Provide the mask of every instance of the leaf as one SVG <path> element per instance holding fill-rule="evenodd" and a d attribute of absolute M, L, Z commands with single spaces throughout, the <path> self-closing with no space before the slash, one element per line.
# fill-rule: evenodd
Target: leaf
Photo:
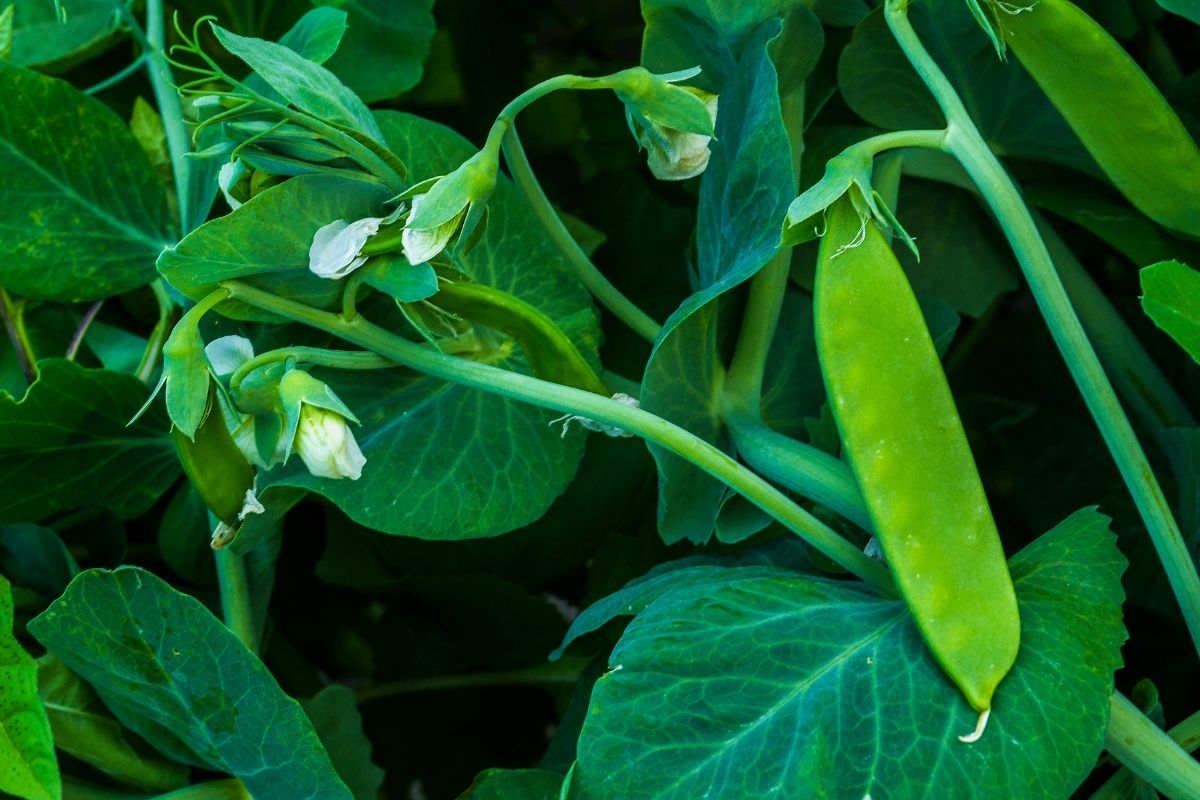
<path fill-rule="evenodd" d="M 213 23 L 212 31 L 224 48 L 242 60 L 276 91 L 295 107 L 316 117 L 351 128 L 378 142 L 382 142 L 382 135 L 366 105 L 330 71 L 301 55 L 286 45 L 235 34 Z"/>
<path fill-rule="evenodd" d="M 125 519 L 136 516 L 154 504 L 180 472 L 162 408 L 153 406 L 134 424 L 126 425 L 148 397 L 148 388 L 133 376 L 101 370 L 86 369 L 66 360 L 52 359 L 39 362 L 39 377 L 20 401 L 0 392 L 0 519 L 9 522 L 36 521 L 64 509 L 102 507 Z"/>
<path fill-rule="evenodd" d="M 435 29 L 432 12 L 433 0 L 347 0 L 337 0 L 336 5 L 349 15 L 349 27 L 343 45 L 328 63 L 328 68 L 337 75 L 367 103 L 395 97 L 413 87 L 420 81 Z M 320 0 L 331 5 L 336 0 Z"/>
<path fill-rule="evenodd" d="M 60 660 L 92 685 L 116 718 L 174 760 L 240 777 L 253 797 L 268 800 L 351 800 L 350 792 L 339 778 L 300 704 L 285 695 L 262 663 L 202 605 L 141 568 L 123 567 L 113 571 L 93 569 L 82 573 L 50 607 L 28 624 L 29 632 Z"/>
<path fill-rule="evenodd" d="M 1184 17 L 1194 23 L 1200 24 L 1200 6 L 1193 0 L 1157 0 L 1159 6 L 1168 11 Z"/>
<path fill-rule="evenodd" d="M 157 268 L 172 286 L 196 301 L 206 296 L 222 280 L 236 279 L 278 295 L 323 308 L 333 308 L 340 301 L 342 286 L 339 282 L 320 278 L 309 271 L 309 252 L 316 229 L 336 219 L 356 220 L 379 212 L 390 193 L 379 185 L 338 176 L 313 174 L 297 176 L 259 194 L 232 213 L 207 222 L 160 255 Z M 221 305 L 220 313 L 237 318 L 276 321 L 276 317 L 229 300 Z"/>
<path fill-rule="evenodd" d="M 698 60 L 721 99 L 710 162 L 701 180 L 697 227 L 697 289 L 666 322 L 646 368 L 641 399 L 644 408 L 716 444 L 720 438 L 716 376 L 715 298 L 749 278 L 773 256 L 780 245 L 780 224 L 796 189 L 788 135 L 783 124 L 776 73 L 767 48 L 781 30 L 780 23 L 766 15 L 742 37 L 747 19 L 739 13 L 729 17 L 710 12 L 732 28 L 717 31 L 706 28 L 693 17 L 653 10 L 648 3 L 643 60 L 650 68 L 664 68 L 669 57 Z M 661 447 L 650 446 L 660 472 L 659 528 L 664 541 L 705 542 L 711 534 L 725 488 L 698 468 Z M 692 41 L 716 43 L 712 52 L 694 50 L 673 57 L 675 50 Z M 765 14 L 773 7 L 753 6 L 756 12 Z"/>
<path fill-rule="evenodd" d="M 7 255 L 0 265 L 0 281 L 8 290 L 31 297 L 59 301 L 85 301 L 111 296 L 148 284 L 155 276 L 152 265 L 160 250 L 174 240 L 165 189 L 125 122 L 103 104 L 79 92 L 66 83 L 0 61 L 0 101 L 5 109 L 0 119 L 0 175 L 0 249 Z"/>
<path fill-rule="evenodd" d="M 610 658 L 611 670 L 598 680 L 580 741 L 573 798 L 699 798 L 919 796 L 964 798 L 1063 798 L 1086 777 L 1103 747 L 1114 671 L 1120 664 L 1123 561 L 1103 516 L 1090 508 L 1076 513 L 1010 561 L 1022 613 L 1023 642 L 1016 666 L 997 691 L 988 728 L 979 742 L 968 746 L 955 738 L 973 728 L 977 717 L 941 672 L 900 603 L 870 594 L 849 583 L 805 578 L 776 568 L 723 568 L 698 581 L 694 570 L 675 573 L 678 584 L 631 608 L 608 600 L 608 614 L 638 613 Z"/>
<path fill-rule="evenodd" d="M 214 561 L 210 541 L 212 531 L 208 523 L 208 510 L 189 481 L 182 481 L 163 513 L 157 532 L 158 548 L 163 560 L 176 573 L 192 583 L 204 586 L 214 586 L 216 582 Z"/>
<path fill-rule="evenodd" d="M 13 24 L 15 8 L 15 5 L 10 3 L 4 7 L 3 11 L 0 11 L 0 61 L 8 61 L 11 59 L 13 43 L 14 28 Z"/>
<path fill-rule="evenodd" d="M 1144 268 L 1140 273 L 1143 293 L 1142 302 L 1143 309 L 1156 325 L 1168 334 L 1200 364 L 1200 272 L 1177 261 L 1166 261 Z"/>
<path fill-rule="evenodd" d="M 120 18 L 116 7 L 118 0 L 73 0 L 69 5 L 69 12 L 64 20 L 60 20 L 55 8 L 56 3 L 39 0 L 13 0 L 15 11 L 11 62 L 18 65 L 36 67 L 45 72 L 62 72 L 74 65 L 106 49 L 118 39 Z"/>
<path fill-rule="evenodd" d="M 362 717 L 357 708 L 354 692 L 344 686 L 335 685 L 324 688 L 312 698 L 301 702 L 340 777 L 350 789 L 355 800 L 376 800 L 384 779 L 384 772 L 371 761 L 371 744 L 362 729 Z"/>
<path fill-rule="evenodd" d="M 25 800 L 58 800 L 62 795 L 61 781 L 49 724 L 37 692 L 37 664 L 22 648 L 13 635 L 14 612 L 11 585 L 0 575 L 0 792 L 7 792 Z"/>
<path fill-rule="evenodd" d="M 188 768 L 165 759 L 146 743 L 121 726 L 108 712 L 92 688 L 53 656 L 47 655 L 38 660 L 38 687 L 53 732 L 55 748 L 88 764 L 122 783 L 149 791 L 166 791 L 179 788 L 188 782 Z"/>
<path fill-rule="evenodd" d="M 458 800 L 559 800 L 564 778 L 562 774 L 538 769 L 489 769 L 479 774 L 472 785 Z"/>
<path fill-rule="evenodd" d="M 53 598 L 59 596 L 80 568 L 54 530 L 30 524 L 0 525 L 0 571 L 16 584 L 34 590 L 44 597 Z"/>
<path fill-rule="evenodd" d="M 261 477 L 260 484 L 305 488 L 326 496 L 356 522 L 388 533 L 430 539 L 460 539 L 498 535 L 537 519 L 570 482 L 582 452 L 582 437 L 575 433 L 562 439 L 559 428 L 548 426 L 555 414 L 508 399 L 398 369 L 351 373 L 322 370 L 320 375 L 364 423 L 354 432 L 367 461 L 359 481 L 336 481 L 313 476 L 295 461 Z M 508 292 L 533 305 L 565 331 L 595 369 L 598 330 L 589 297 L 508 181 L 501 180 L 489 202 L 493 219 L 479 243 L 458 266 L 476 282 Z M 385 112 L 378 115 L 391 149 L 414 168 L 413 181 L 449 172 L 477 151 L 471 144 L 443 126 L 407 114 Z M 500 365 L 528 372 L 524 358 L 498 356 Z"/>
<path fill-rule="evenodd" d="M 894 248 L 915 291 L 928 299 L 933 298 L 959 312 L 976 318 L 982 315 L 1000 295 L 1016 290 L 1019 285 L 1018 270 L 1007 244 L 991 219 L 973 196 L 962 189 L 909 177 L 902 183 L 899 202 L 895 212 L 920 246 L 921 257 L 919 262 L 906 247 Z"/>
<path fill-rule="evenodd" d="M 1061 116 L 1021 66 L 1013 60 L 1000 62 L 989 40 L 982 35 L 965 2 L 937 3 L 936 15 L 925 5 L 912 5 L 909 16 L 923 43 L 945 70 L 984 139 L 998 152 L 1013 157 L 1048 160 L 1099 176 L 1099 169 Z M 890 130 L 942 128 L 946 123 L 932 96 L 914 72 L 885 23 L 880 9 L 856 26 L 853 39 L 841 54 L 837 79 L 843 98 L 853 111 L 873 125 Z"/>

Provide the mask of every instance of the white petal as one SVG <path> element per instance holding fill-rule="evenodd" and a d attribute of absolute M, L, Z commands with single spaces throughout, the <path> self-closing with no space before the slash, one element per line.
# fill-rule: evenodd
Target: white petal
<path fill-rule="evenodd" d="M 404 255 L 409 262 L 415 265 L 429 261 L 446 247 L 461 223 L 465 215 L 465 209 L 452 219 L 434 228 L 428 229 L 413 229 L 405 226 L 401 236 Z M 411 197 L 412 206 L 409 218 L 415 216 L 419 206 L 425 196 L 424 194 Z"/>
<path fill-rule="evenodd" d="M 366 262 L 366 257 L 360 256 L 359 252 L 369 238 L 378 232 L 382 218 L 367 217 L 348 224 L 345 220 L 337 220 L 321 227 L 315 234 L 309 253 L 309 269 L 315 274 L 326 279 L 341 279 Z"/>
<path fill-rule="evenodd" d="M 237 183 L 249 172 L 239 159 L 222 165 L 218 174 L 218 185 L 227 203 L 233 211 L 241 207 L 242 202 L 230 194 Z"/>
<path fill-rule="evenodd" d="M 223 376 L 231 374 L 244 363 L 254 357 L 253 345 L 246 337 L 235 335 L 227 335 L 213 340 L 206 345 L 205 353 L 212 368 L 216 375 Z"/>
<path fill-rule="evenodd" d="M 648 147 L 648 165 L 652 173 L 661 180 L 684 180 L 701 174 L 707 166 L 710 156 L 709 143 L 712 138 L 701 134 L 683 133 L 673 129 L 659 129 L 666 142 L 662 146 L 652 145 Z"/>
<path fill-rule="evenodd" d="M 344 418 L 335 412 L 305 404 L 302 408 L 295 440 L 295 449 L 312 475 L 336 479 L 348 477 L 354 480 L 359 478 L 366 460 Z"/>

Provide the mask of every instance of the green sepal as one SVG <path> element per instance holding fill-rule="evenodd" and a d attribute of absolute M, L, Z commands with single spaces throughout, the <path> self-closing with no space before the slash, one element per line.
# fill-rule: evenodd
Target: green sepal
<path fill-rule="evenodd" d="M 301 414 L 302 405 L 307 404 L 337 413 L 356 424 L 361 424 L 351 410 L 342 402 L 328 385 L 300 369 L 292 369 L 285 374 L 279 383 L 279 395 L 285 420 L 282 434 L 285 438 L 286 446 L 284 460 L 290 457 Z"/>
<path fill-rule="evenodd" d="M 433 182 L 423 198 L 418 211 L 408 218 L 407 228 L 425 230 L 436 228 L 453 220 L 470 206 L 485 204 L 495 188 L 498 168 L 498 156 L 496 152 L 485 149 L 478 152 L 449 174 Z"/>
<path fill-rule="evenodd" d="M 671 82 L 693 77 L 701 71 L 698 67 L 673 73 L 657 74 L 639 66 L 616 73 L 604 81 L 611 85 L 618 98 L 630 108 L 630 115 L 636 114 L 660 126 L 690 133 L 709 136 L 715 135 L 712 117 L 703 99 L 687 89 Z"/>

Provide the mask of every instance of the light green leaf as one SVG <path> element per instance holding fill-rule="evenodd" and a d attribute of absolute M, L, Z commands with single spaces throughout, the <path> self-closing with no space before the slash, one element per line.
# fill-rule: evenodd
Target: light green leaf
<path fill-rule="evenodd" d="M 912 4 L 909 15 L 923 42 L 947 73 L 984 138 L 998 152 L 1010 156 L 1049 160 L 1098 175 L 1099 169 L 1059 113 L 1018 63 L 999 61 L 989 39 L 982 34 L 965 1 L 939 2 L 934 14 L 927 4 Z M 879 9 L 856 26 L 852 41 L 842 52 L 838 72 L 838 83 L 846 103 L 867 122 L 887 130 L 941 128 L 946 124 L 936 102 L 912 69 L 887 27 Z"/>
<path fill-rule="evenodd" d="M 362 729 L 362 717 L 358 710 L 354 692 L 345 686 L 333 685 L 323 689 L 311 699 L 301 702 L 340 777 L 349 788 L 356 800 L 376 800 L 384 779 L 384 771 L 371 761 L 372 746 Z"/>
<path fill-rule="evenodd" d="M 558 800 L 562 789 L 564 776 L 558 773 L 537 769 L 489 769 L 479 774 L 471 786 L 458 800 Z"/>
<path fill-rule="evenodd" d="M 384 532 L 428 539 L 459 539 L 498 535 L 537 519 L 570 482 L 582 451 L 582 436 L 575 432 L 561 439 L 559 427 L 547 424 L 557 415 L 525 404 L 398 369 L 350 373 L 315 369 L 363 423 L 354 433 L 367 460 L 360 480 L 333 480 L 312 476 L 295 460 L 260 479 L 260 485 L 286 485 L 312 490 L 330 499 L 355 521 Z M 490 200 L 494 222 L 459 267 L 478 283 L 509 292 L 554 320 L 595 368 L 598 332 L 591 300 L 510 184 L 502 178 Z M 384 111 L 378 116 L 391 150 L 414 167 L 413 182 L 448 173 L 477 150 L 474 146 L 445 127 L 411 115 Z M 517 356 L 496 355 L 505 367 L 529 371 L 518 349 Z"/>
<path fill-rule="evenodd" d="M 61 72 L 107 49 L 118 40 L 120 17 L 117 8 L 117 0 L 72 0 L 66 4 L 66 20 L 60 20 L 56 8 L 57 4 L 48 0 L 13 0 L 15 7 L 15 21 L 11 60 L 15 64 L 40 68 L 44 72 Z"/>
<path fill-rule="evenodd" d="M 382 142 L 382 136 L 370 111 L 358 96 L 338 80 L 336 76 L 320 65 L 304 57 L 286 45 L 237 35 L 213 23 L 212 29 L 219 42 L 231 53 L 241 59 L 276 91 L 297 108 L 325 120 L 337 123 L 356 130 L 377 142 Z"/>
<path fill-rule="evenodd" d="M 24 800 L 59 800 L 62 795 L 61 782 L 49 723 L 37 692 L 37 664 L 23 649 L 13 635 L 14 610 L 10 583 L 0 575 L 0 793 L 6 792 Z"/>
<path fill-rule="evenodd" d="M 431 11 L 434 0 L 319 0 L 324 4 L 334 4 L 348 14 L 349 26 L 343 45 L 326 65 L 364 100 L 370 102 L 392 98 L 415 86 L 421 78 L 423 67 L 436 26 Z"/>
<path fill-rule="evenodd" d="M 661 575 L 653 592 L 644 582 L 608 599 L 596 618 L 584 611 L 573 627 L 582 631 L 615 614 L 637 613 L 610 658 L 611 670 L 597 682 L 581 738 L 572 797 L 670 800 L 708 796 L 731 800 L 767 797 L 951 797 L 964 800 L 1005 797 L 1056 800 L 1068 796 L 1091 770 L 1103 746 L 1113 680 L 1125 634 L 1121 622 L 1121 574 L 1125 563 L 1103 516 L 1092 509 L 1077 512 L 1010 561 L 1022 615 L 1022 647 L 1016 666 L 998 689 L 986 733 L 972 746 L 956 740 L 975 726 L 976 717 L 930 655 L 902 604 L 866 592 L 850 583 L 808 578 L 777 567 L 695 567 Z"/>
<path fill-rule="evenodd" d="M 88 764 L 122 783 L 149 791 L 167 791 L 187 784 L 189 771 L 185 766 L 166 760 L 142 740 L 121 726 L 108 712 L 93 689 L 60 661 L 47 654 L 38 661 L 38 687 L 54 736 L 54 747 Z"/>
<path fill-rule="evenodd" d="M 212 291 L 221 280 L 238 279 L 278 295 L 323 308 L 332 308 L 340 301 L 342 285 L 337 281 L 320 278 L 309 271 L 309 252 L 316 229 L 338 219 L 353 220 L 386 213 L 382 205 L 390 193 L 378 185 L 333 175 L 301 175 L 260 193 L 232 213 L 212 220 L 192 232 L 174 247 L 164 250 L 158 261 L 159 272 L 178 290 L 197 301 Z M 220 313 L 242 319 L 273 320 L 273 316 L 232 301 L 221 304 Z"/>
<path fill-rule="evenodd" d="M 429 262 L 413 265 L 398 254 L 387 254 L 369 260 L 362 268 L 363 281 L 369 286 L 391 296 L 400 302 L 411 303 L 426 299 L 438 292 L 438 278 L 432 266 Z"/>
<path fill-rule="evenodd" d="M 7 61 L 11 60 L 14 31 L 14 19 L 15 5 L 8 3 L 0 13 L 0 61 Z"/>
<path fill-rule="evenodd" d="M 87 507 L 103 507 L 124 518 L 135 516 L 153 505 L 180 472 L 162 407 L 154 406 L 134 424 L 126 425 L 148 397 L 148 388 L 131 375 L 83 368 L 72 362 L 57 359 L 39 361 L 39 378 L 20 401 L 0 392 L 0 519 L 9 522 L 37 521 L 62 510 Z"/>
<path fill-rule="evenodd" d="M 1200 364 L 1200 272 L 1177 261 L 1166 261 L 1144 268 L 1140 273 L 1143 294 L 1142 303 L 1143 309 L 1156 325 L 1168 334 Z"/>
<path fill-rule="evenodd" d="M 124 567 L 115 571 L 92 570 L 82 573 L 48 609 L 28 624 L 29 631 L 54 655 L 89 683 L 120 721 L 172 759 L 240 777 L 257 800 L 351 800 L 352 796 L 336 773 L 309 720 L 297 702 L 283 693 L 263 663 L 199 602 L 138 567 Z"/>
<path fill-rule="evenodd" d="M 6 254 L 0 265 L 0 282 L 9 290 L 31 297 L 61 301 L 95 300 L 146 285 L 154 278 L 153 263 L 161 249 L 174 240 L 165 189 L 125 123 L 103 104 L 79 92 L 66 83 L 0 61 L 0 175 L 0 250 Z"/>
<path fill-rule="evenodd" d="M 60 595 L 80 568 L 55 530 L 31 524 L 11 525 L 0 525 L 0 571 L 16 584 L 33 590 L 47 598 L 54 598 Z"/>

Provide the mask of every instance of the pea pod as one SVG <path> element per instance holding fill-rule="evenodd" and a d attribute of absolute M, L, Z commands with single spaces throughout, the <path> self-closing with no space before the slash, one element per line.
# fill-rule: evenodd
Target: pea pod
<path fill-rule="evenodd" d="M 1039 0 L 1024 11 L 1000 14 L 1008 45 L 1062 115 L 1112 182 L 1138 209 L 1165 227 L 1200 237 L 1200 150 L 1164 97 L 1126 51 L 1096 22 L 1068 0 Z"/>
<path fill-rule="evenodd" d="M 993 691 L 1014 663 L 1019 645 L 1020 625 L 1015 595 L 999 536 L 941 365 L 913 291 L 886 238 L 867 217 L 861 217 L 848 193 L 829 209 L 827 229 L 820 246 L 814 292 L 817 349 L 830 402 L 845 449 L 894 579 L 929 649 L 972 706 L 984 715 L 990 708 Z"/>
<path fill-rule="evenodd" d="M 205 416 L 196 431 L 194 441 L 176 427 L 171 428 L 176 448 L 185 473 L 202 500 L 218 519 L 230 526 L 235 525 L 244 506 L 247 491 L 252 489 L 254 477 L 252 468 L 234 442 L 227 428 L 215 396 L 215 390 L 210 386 Z"/>

